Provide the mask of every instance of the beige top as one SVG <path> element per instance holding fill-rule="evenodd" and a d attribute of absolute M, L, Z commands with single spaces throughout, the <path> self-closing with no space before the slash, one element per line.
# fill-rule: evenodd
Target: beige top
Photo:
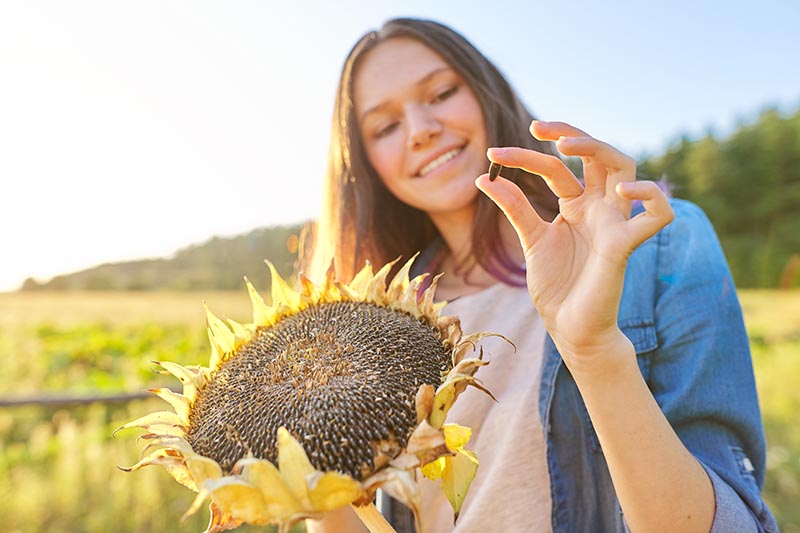
<path fill-rule="evenodd" d="M 533 306 L 526 288 L 516 288 L 499 283 L 480 292 L 459 298 L 448 304 L 442 314 L 459 316 L 464 333 L 483 331 L 500 333 L 516 344 L 516 350 L 501 338 L 483 339 L 484 357 L 492 363 L 479 369 L 476 375 L 495 396 L 498 403 L 471 386 L 460 396 L 448 415 L 447 421 L 471 427 L 474 432 L 466 448 L 476 452 L 480 465 L 454 529 L 452 508 L 439 487 L 439 481 L 421 480 L 422 502 L 422 521 L 425 533 L 452 531 L 465 532 L 545 532 L 551 530 L 550 513 L 551 501 L 543 432 L 539 414 L 538 399 L 545 330 L 541 319 Z"/>

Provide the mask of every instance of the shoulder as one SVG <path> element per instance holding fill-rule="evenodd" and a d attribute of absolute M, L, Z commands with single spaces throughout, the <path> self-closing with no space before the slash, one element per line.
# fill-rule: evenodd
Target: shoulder
<path fill-rule="evenodd" d="M 684 249 L 688 246 L 697 247 L 708 245 L 718 246 L 719 242 L 712 224 L 703 210 L 697 205 L 686 200 L 672 199 L 670 202 L 676 217 L 668 226 L 663 229 L 659 238 L 661 246 L 675 246 Z M 678 242 L 670 242 L 674 240 Z"/>
<path fill-rule="evenodd" d="M 688 307 L 713 308 L 712 302 L 722 300 L 737 307 L 734 285 L 724 254 L 711 222 L 700 207 L 686 200 L 672 199 L 670 203 L 675 213 L 673 221 L 634 251 L 627 265 L 620 312 L 621 324 L 636 323 L 653 324 L 657 322 L 655 314 L 663 316 L 675 312 L 679 315 L 686 312 Z M 643 210 L 638 208 L 633 211 L 634 216 Z"/>
<path fill-rule="evenodd" d="M 730 289 L 733 283 L 723 250 L 714 228 L 703 210 L 698 206 L 688 201 L 675 199 L 671 202 L 676 217 L 658 236 L 658 272 L 662 281 L 676 281 L 681 280 L 715 286 L 724 286 Z"/>
<path fill-rule="evenodd" d="M 629 265 L 633 271 L 632 286 L 625 288 L 629 301 L 624 307 L 639 316 L 649 313 L 663 347 L 673 342 L 678 345 L 698 336 L 722 334 L 727 328 L 726 341 L 737 344 L 737 350 L 746 344 L 742 316 L 734 281 L 718 238 L 709 219 L 700 207 L 688 201 L 673 199 L 671 204 L 675 213 L 675 219 L 646 243 L 647 247 L 636 258 L 632 255 Z"/>
<path fill-rule="evenodd" d="M 675 215 L 675 219 L 633 253 L 630 262 L 641 269 L 645 268 L 651 273 L 654 268 L 660 281 L 668 281 L 676 276 L 727 278 L 730 274 L 721 245 L 711 222 L 701 207 L 689 201 L 674 198 L 669 201 Z M 640 207 L 633 211 L 634 216 L 644 210 Z"/>
<path fill-rule="evenodd" d="M 672 198 L 670 203 L 675 215 L 674 220 L 648 241 L 659 246 L 678 245 L 691 245 L 702 244 L 703 240 L 713 239 L 714 243 L 718 242 L 714 229 L 706 214 L 701 207 L 687 200 Z M 636 206 L 632 212 L 632 217 L 644 212 L 643 206 Z M 673 243 L 672 239 L 678 239 L 678 243 Z"/>

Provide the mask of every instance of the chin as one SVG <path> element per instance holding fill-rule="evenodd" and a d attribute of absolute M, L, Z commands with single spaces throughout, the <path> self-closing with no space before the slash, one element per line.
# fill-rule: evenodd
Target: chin
<path fill-rule="evenodd" d="M 454 195 L 452 194 L 438 195 L 426 199 L 426 205 L 420 208 L 431 215 L 454 213 L 473 208 L 476 202 L 479 191 L 473 186 L 471 191 L 464 191 L 463 194 Z"/>

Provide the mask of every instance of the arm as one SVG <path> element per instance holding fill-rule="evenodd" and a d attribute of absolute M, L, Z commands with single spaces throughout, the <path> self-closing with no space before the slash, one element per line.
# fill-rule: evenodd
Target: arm
<path fill-rule="evenodd" d="M 649 384 L 643 380 L 632 345 L 619 333 L 620 347 L 609 351 L 627 354 L 619 368 L 605 374 L 587 370 L 581 375 L 577 369 L 573 375 L 590 416 L 605 456 L 618 498 L 627 522 L 633 531 L 708 531 L 712 529 L 716 508 L 714 487 L 706 471 L 678 432 L 681 428 L 672 424 L 677 420 L 694 418 L 688 405 L 676 405 L 675 397 L 687 398 L 693 391 L 694 410 L 703 409 L 706 415 L 714 409 L 708 393 L 719 385 L 710 360 L 713 329 L 689 309 L 696 303 L 706 308 L 711 315 L 718 311 L 708 290 L 709 277 L 718 277 L 716 285 L 721 285 L 720 271 L 725 270 L 717 258 L 707 257 L 714 243 L 706 242 L 708 231 L 700 231 L 695 220 L 688 220 L 684 208 L 679 216 L 653 240 L 662 252 L 658 255 L 659 277 L 671 289 L 660 299 L 656 317 L 660 350 L 653 356 Z M 709 381 L 700 385 L 686 375 L 696 369 L 703 366 Z M 706 418 L 696 430 L 704 435 L 715 430 L 710 418 Z M 671 331 L 676 325 L 695 332 L 697 338 L 692 339 L 683 332 Z M 747 522 L 740 521 L 736 530 L 742 529 Z M 745 512 L 740 518 L 752 522 Z M 662 409 L 662 403 L 667 403 L 668 413 Z M 596 359 L 602 363 L 603 356 L 601 352 Z M 648 386 L 657 383 L 654 391 Z M 635 284 L 627 289 L 636 291 Z"/>
<path fill-rule="evenodd" d="M 673 219 L 673 214 L 665 197 L 653 183 L 635 182 L 635 162 L 622 153 L 570 126 L 559 123 L 533 123 L 531 132 L 539 139 L 556 140 L 560 152 L 584 159 L 585 188 L 558 158 L 519 148 L 489 149 L 490 160 L 541 175 L 560 199 L 561 214 L 549 225 L 537 216 L 520 190 L 501 178 L 492 183 L 483 175 L 475 183 L 499 205 L 514 226 L 526 255 L 529 293 L 579 389 L 601 443 L 617 494 L 629 526 L 636 531 L 664 530 L 707 531 L 711 528 L 716 508 L 714 484 L 705 469 L 678 436 L 640 374 L 632 345 L 617 327 L 617 317 L 626 263 L 631 251 Z M 630 200 L 642 200 L 646 211 L 629 220 Z"/>
<path fill-rule="evenodd" d="M 660 346 L 653 358 L 648 384 L 665 415 L 683 443 L 705 469 L 714 485 L 716 501 L 714 530 L 740 530 L 750 525 L 769 530 L 778 530 L 760 495 L 765 468 L 765 442 L 756 392 L 748 341 L 736 292 L 723 253 L 713 229 L 705 215 L 698 207 L 683 201 L 673 203 L 677 215 L 675 221 L 653 240 L 658 248 L 658 282 L 656 294 L 655 322 Z"/>
<path fill-rule="evenodd" d="M 714 493 L 710 479 L 701 465 L 682 443 L 662 412 L 646 385 L 636 364 L 634 350 L 627 339 L 620 339 L 619 348 L 609 348 L 620 354 L 624 354 L 628 362 L 600 375 L 573 374 L 602 447 L 620 504 L 630 527 L 634 531 L 710 531 L 715 510 Z"/>

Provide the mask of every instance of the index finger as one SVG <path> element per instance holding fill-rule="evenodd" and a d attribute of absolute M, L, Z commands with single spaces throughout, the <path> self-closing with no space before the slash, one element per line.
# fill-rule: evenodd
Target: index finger
<path fill-rule="evenodd" d="M 542 177 L 548 186 L 559 198 L 566 199 L 576 197 L 582 194 L 585 189 L 566 166 L 561 159 L 555 156 L 535 151 L 517 147 L 494 147 L 487 150 L 487 157 L 492 161 L 506 167 L 519 168 Z"/>
<path fill-rule="evenodd" d="M 529 128 L 530 133 L 537 139 L 541 140 L 556 141 L 561 137 L 592 137 L 582 130 L 569 124 L 562 122 L 551 122 L 534 120 L 531 124 Z"/>

